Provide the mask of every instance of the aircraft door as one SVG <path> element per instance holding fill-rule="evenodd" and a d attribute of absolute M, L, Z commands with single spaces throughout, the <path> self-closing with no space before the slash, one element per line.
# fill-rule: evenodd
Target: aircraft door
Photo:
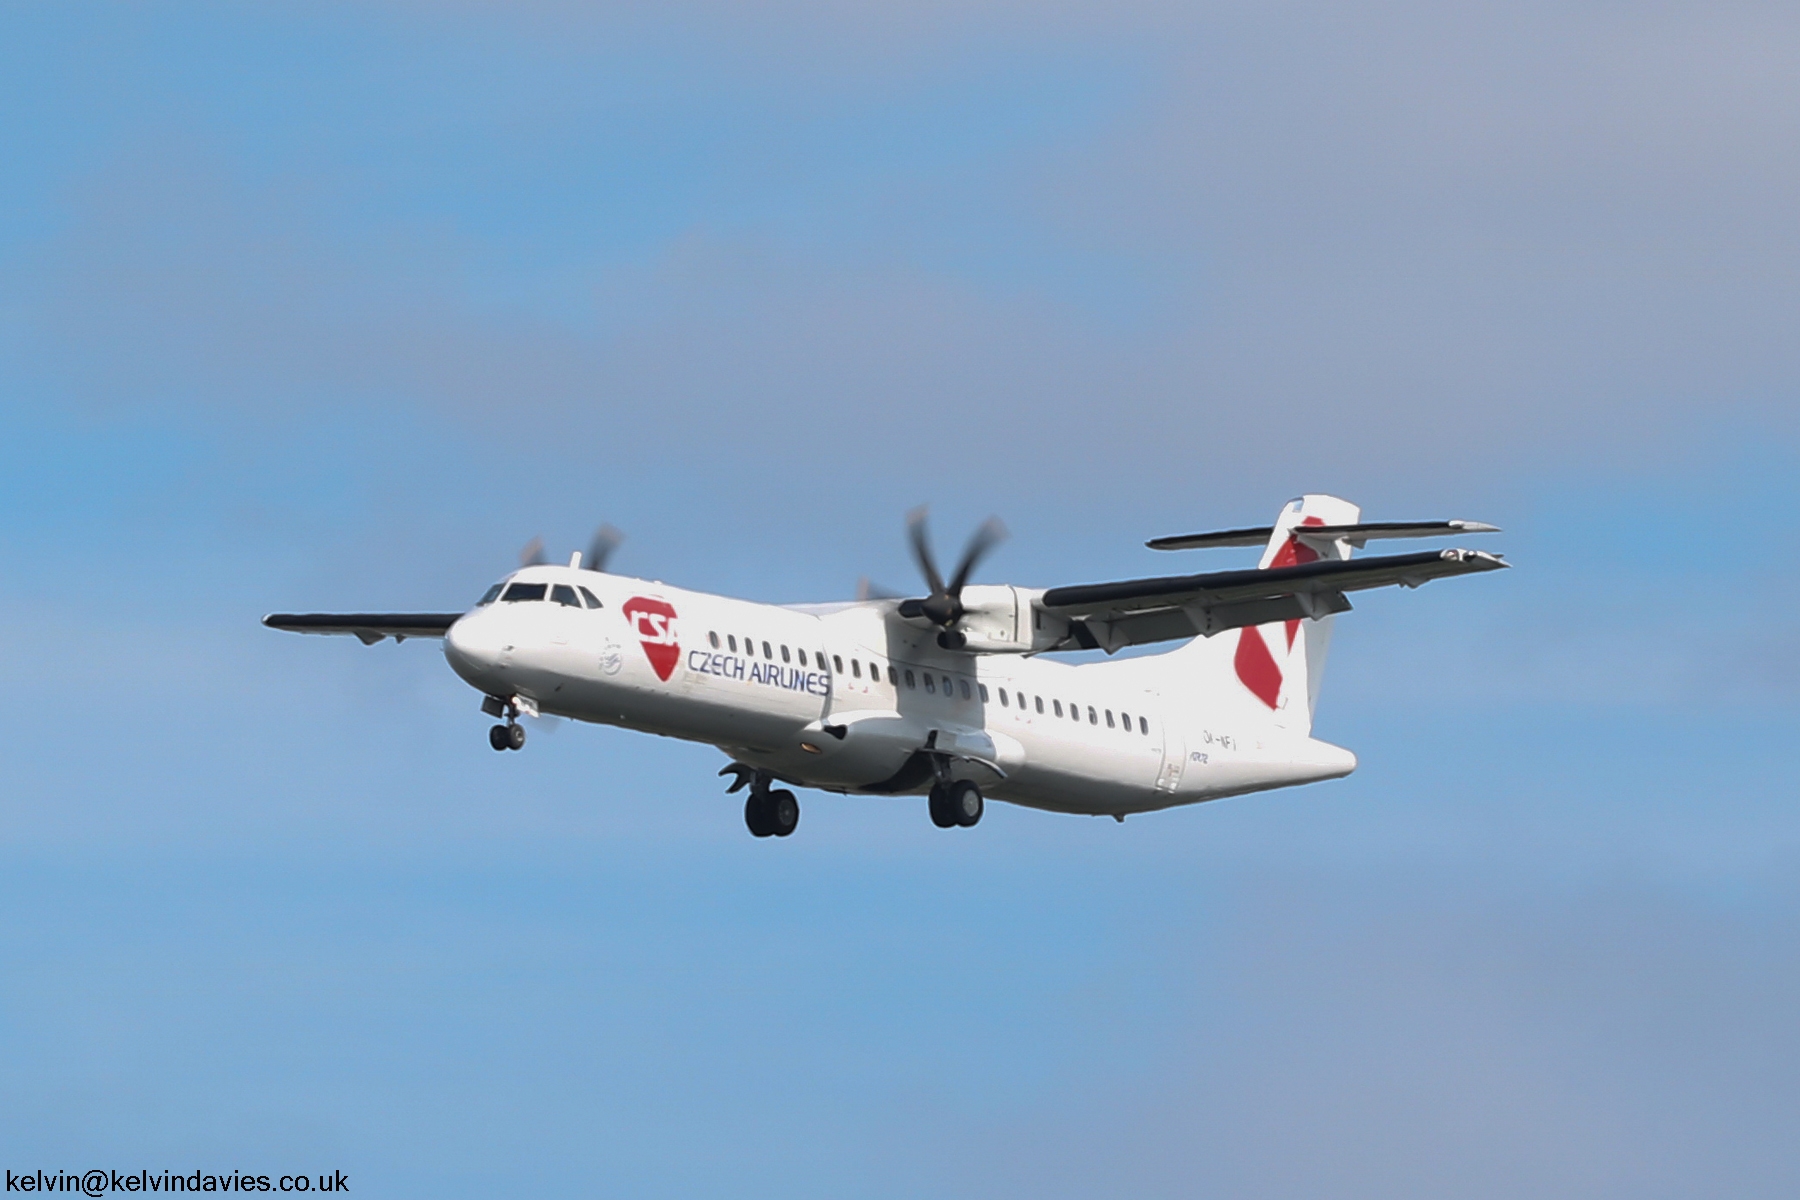
<path fill-rule="evenodd" d="M 1162 765 L 1154 787 L 1158 794 L 1173 794 L 1179 789 L 1186 758 L 1186 740 L 1182 732 L 1163 723 Z"/>

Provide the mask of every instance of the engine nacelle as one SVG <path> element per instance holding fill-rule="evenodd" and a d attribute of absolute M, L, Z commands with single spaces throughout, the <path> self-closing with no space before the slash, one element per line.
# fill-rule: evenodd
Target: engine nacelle
<path fill-rule="evenodd" d="M 955 630 L 964 638 L 961 648 L 973 653 L 1026 653 L 1051 649 L 1067 636 L 1067 623 L 1043 613 L 1036 604 L 1044 593 L 1043 589 L 1028 589 L 1002 585 L 968 585 L 960 595 L 964 613 Z"/>

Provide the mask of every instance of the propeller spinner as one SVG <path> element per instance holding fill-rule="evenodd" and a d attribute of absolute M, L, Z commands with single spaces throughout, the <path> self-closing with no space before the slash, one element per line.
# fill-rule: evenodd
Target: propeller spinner
<path fill-rule="evenodd" d="M 926 598 L 903 600 L 898 609 L 901 616 L 913 619 L 922 618 L 939 627 L 938 644 L 945 649 L 961 649 L 966 643 L 966 637 L 954 627 L 964 614 L 961 594 L 976 565 L 1008 534 L 999 517 L 990 517 L 973 534 L 951 578 L 946 582 L 937 569 L 929 542 L 925 507 L 921 506 L 908 514 L 908 531 L 913 552 L 930 589 Z"/>

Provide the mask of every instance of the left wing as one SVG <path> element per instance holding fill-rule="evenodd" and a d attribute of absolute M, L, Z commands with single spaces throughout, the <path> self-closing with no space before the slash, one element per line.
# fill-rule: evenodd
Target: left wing
<path fill-rule="evenodd" d="M 371 613 L 337 614 L 277 614 L 266 615 L 262 622 L 266 627 L 293 632 L 319 634 L 344 634 L 356 636 L 366 645 L 372 645 L 391 635 L 398 643 L 408 638 L 441 638 L 463 614 Z"/>
<path fill-rule="evenodd" d="M 1478 551 L 1448 550 L 1353 560 L 1321 560 L 1297 565 L 1051 588 L 1037 601 L 1042 610 L 1068 621 L 1073 645 L 1112 651 L 1128 645 L 1214 634 L 1231 628 L 1338 613 L 1351 608 L 1346 592 L 1393 585 L 1415 587 L 1436 578 L 1502 569 L 1509 565 L 1497 556 Z"/>

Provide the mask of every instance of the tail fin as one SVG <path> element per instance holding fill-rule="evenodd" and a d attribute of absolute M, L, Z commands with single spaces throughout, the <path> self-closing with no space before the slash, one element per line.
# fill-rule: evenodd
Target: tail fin
<path fill-rule="evenodd" d="M 1234 632 L 1237 640 L 1233 662 L 1237 681 L 1273 713 L 1274 724 L 1303 733 L 1310 731 L 1333 624 L 1332 615 L 1245 627 Z M 1258 567 L 1263 569 L 1301 564 L 1325 558 L 1347 560 L 1352 552 L 1347 539 L 1324 542 L 1296 537 L 1295 531 L 1306 526 L 1356 524 L 1361 514 L 1358 506 L 1329 495 L 1307 495 L 1288 503 L 1279 515 Z"/>

